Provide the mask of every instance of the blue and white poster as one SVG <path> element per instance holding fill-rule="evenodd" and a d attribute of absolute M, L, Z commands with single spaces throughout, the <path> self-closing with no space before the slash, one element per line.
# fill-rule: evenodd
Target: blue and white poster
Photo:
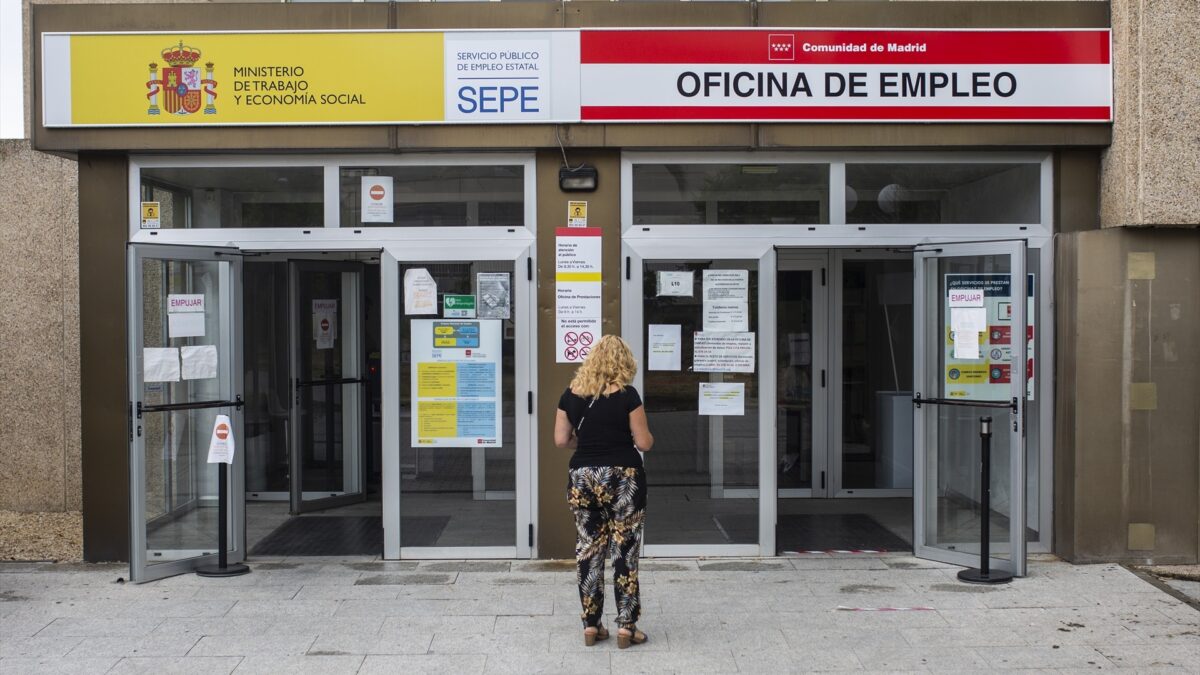
<path fill-rule="evenodd" d="M 498 320 L 442 320 L 411 320 L 411 394 L 412 406 L 411 442 L 414 447 L 500 447 L 502 443 L 501 369 L 502 365 L 502 322 Z"/>

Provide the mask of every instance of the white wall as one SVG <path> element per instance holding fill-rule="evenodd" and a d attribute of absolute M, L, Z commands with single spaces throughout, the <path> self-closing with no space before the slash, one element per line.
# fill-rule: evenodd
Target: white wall
<path fill-rule="evenodd" d="M 0 139 L 20 139 L 25 137 L 24 120 L 23 61 L 22 0 L 0 0 Z"/>

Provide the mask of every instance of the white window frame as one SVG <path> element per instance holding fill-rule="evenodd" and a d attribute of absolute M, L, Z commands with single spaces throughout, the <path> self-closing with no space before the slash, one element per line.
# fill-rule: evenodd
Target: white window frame
<path fill-rule="evenodd" d="M 504 232 L 523 231 L 533 238 L 536 232 L 536 160 L 533 153 L 412 153 L 400 155 L 347 154 L 331 155 L 186 155 L 156 156 L 134 155 L 129 157 L 129 236 L 131 242 L 198 244 L 217 242 L 219 246 L 233 243 L 247 250 L 358 250 L 381 248 L 376 243 L 410 241 L 491 239 Z M 444 166 L 520 166 L 524 167 L 523 196 L 524 226 L 519 228 L 500 226 L 429 227 L 423 226 L 342 227 L 340 223 L 340 169 L 349 166 L 403 167 Z M 141 171 L 145 168 L 321 168 L 323 172 L 323 228 L 181 228 L 146 230 L 140 229 Z"/>
<path fill-rule="evenodd" d="M 774 300 L 776 279 L 764 256 L 778 248 L 845 249 L 901 249 L 926 244 L 1024 239 L 1028 249 L 1039 249 L 1040 292 L 1037 300 L 1042 324 L 1036 330 L 1038 365 L 1038 401 L 1041 423 L 1039 430 L 1038 541 L 1027 543 L 1030 554 L 1050 552 L 1053 539 L 1054 377 L 1054 213 L 1053 154 L 1047 151 L 897 151 L 793 152 L 782 151 L 624 152 L 621 159 L 622 257 L 630 257 L 633 277 L 625 282 L 622 293 L 623 336 L 635 347 L 641 344 L 642 326 L 634 326 L 634 304 L 639 317 L 641 304 L 640 264 L 657 259 L 714 258 L 714 250 L 722 251 L 721 258 L 760 258 L 760 284 L 770 285 L 769 297 Z M 830 168 L 830 224 L 773 224 L 634 225 L 633 218 L 633 168 L 635 164 L 827 164 Z M 1007 162 L 1040 164 L 1038 224 L 847 224 L 845 214 L 845 165 L 864 163 L 1002 163 Z M 759 363 L 761 403 L 764 407 L 776 388 L 773 354 L 769 364 L 764 357 Z M 760 312 L 760 341 L 765 342 L 767 329 L 774 331 L 775 309 L 764 305 Z M 774 555 L 774 529 L 763 525 L 760 534 L 760 555 Z M 725 554 L 707 551 L 703 546 L 678 546 L 665 555 Z M 763 523 L 776 522 L 776 499 L 760 499 L 764 513 Z M 760 488 L 765 494 L 774 494 L 775 474 L 761 469 Z M 775 438 L 774 415 L 759 433 L 764 438 Z M 770 465 L 775 451 L 774 444 L 760 456 L 760 465 Z"/>

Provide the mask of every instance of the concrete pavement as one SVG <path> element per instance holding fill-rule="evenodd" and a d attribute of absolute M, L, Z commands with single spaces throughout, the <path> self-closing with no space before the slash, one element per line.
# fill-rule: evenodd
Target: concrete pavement
<path fill-rule="evenodd" d="M 957 583 L 956 568 L 902 556 L 810 556 L 794 558 L 644 561 L 641 576 L 645 611 L 640 626 L 652 636 L 649 643 L 619 652 L 613 639 L 588 649 L 582 645 L 571 565 L 545 561 L 382 562 L 365 559 L 276 559 L 255 562 L 248 576 L 217 580 L 187 575 L 141 585 L 116 582 L 128 572 L 122 565 L 0 564 L 0 673 L 238 673 L 768 673 L 822 671 L 990 672 L 999 670 L 1061 673 L 1121 669 L 1142 672 L 1200 672 L 1200 612 L 1116 565 L 1075 566 L 1060 562 L 1034 562 L 1028 577 L 995 589 Z M 611 628 L 611 598 L 606 618 Z"/>

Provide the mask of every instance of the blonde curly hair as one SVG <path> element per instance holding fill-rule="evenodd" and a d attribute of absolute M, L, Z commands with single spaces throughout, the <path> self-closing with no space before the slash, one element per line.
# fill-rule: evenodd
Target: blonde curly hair
<path fill-rule="evenodd" d="M 570 384 L 571 391 L 581 397 L 597 397 L 604 394 L 609 386 L 615 384 L 622 390 L 632 382 L 637 370 L 637 365 L 630 347 L 621 337 L 614 335 L 604 335 L 593 346 L 590 352 L 576 372 Z"/>

